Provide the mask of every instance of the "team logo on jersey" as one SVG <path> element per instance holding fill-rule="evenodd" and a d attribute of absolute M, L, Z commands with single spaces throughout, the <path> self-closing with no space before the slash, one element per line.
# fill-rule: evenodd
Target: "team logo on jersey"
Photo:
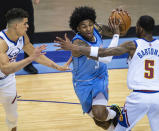
<path fill-rule="evenodd" d="M 9 61 L 12 62 L 16 60 L 16 58 L 20 51 L 20 49 L 16 47 L 17 48 L 15 48 L 9 53 L 8 58 L 9 56 Z"/>

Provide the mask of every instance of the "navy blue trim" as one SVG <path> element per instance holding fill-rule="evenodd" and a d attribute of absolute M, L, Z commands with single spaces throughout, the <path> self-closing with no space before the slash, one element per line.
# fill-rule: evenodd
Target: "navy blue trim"
<path fill-rule="evenodd" d="M 146 40 L 145 38 L 140 38 L 148 42 L 152 42 L 156 40 L 157 39 L 154 39 L 151 41 Z"/>
<path fill-rule="evenodd" d="M 15 42 L 9 39 L 5 32 L 3 30 L 2 32 L 10 42 L 12 42 L 16 47 L 17 43 L 18 42 Z"/>
<path fill-rule="evenodd" d="M 25 44 L 25 39 L 23 35 L 23 47 Z"/>
<path fill-rule="evenodd" d="M 138 45 L 136 41 L 137 40 L 132 41 L 135 43 L 136 49 L 138 46 Z"/>
<path fill-rule="evenodd" d="M 134 92 L 147 93 L 158 93 L 159 91 L 155 91 L 151 90 L 153 91 L 149 90 L 133 90 L 133 92 Z"/>

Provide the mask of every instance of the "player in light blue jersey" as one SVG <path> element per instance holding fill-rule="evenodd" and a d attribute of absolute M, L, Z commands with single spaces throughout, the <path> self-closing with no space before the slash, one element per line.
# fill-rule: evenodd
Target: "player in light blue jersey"
<path fill-rule="evenodd" d="M 110 57 L 100 58 L 99 61 L 91 59 L 75 51 L 72 52 L 73 66 L 73 72 L 72 70 L 73 78 L 73 84 L 75 92 L 82 106 L 82 108 L 84 113 L 88 113 L 94 120 L 96 124 L 104 129 L 109 129 L 116 125 L 118 115 L 120 111 L 119 107 L 117 106 L 113 106 L 110 108 L 106 108 L 106 107 L 108 100 L 108 76 L 107 65 L 104 63 L 107 63 L 111 61 L 112 57 Z M 103 44 L 102 35 L 111 36 L 115 34 L 113 39 L 118 40 L 119 36 L 119 25 L 115 25 L 115 22 L 110 24 L 112 28 L 112 30 L 107 26 L 104 25 L 100 26 L 95 22 L 96 18 L 96 14 L 94 9 L 89 7 L 84 6 L 86 7 L 79 7 L 74 10 L 70 18 L 70 26 L 72 29 L 76 34 L 74 38 L 72 39 L 72 43 L 75 45 L 81 45 L 87 47 L 91 46 L 96 47 L 103 47 Z M 111 44 L 111 46 L 117 46 L 117 44 L 115 45 Z M 114 33 L 111 32 L 113 31 Z"/>

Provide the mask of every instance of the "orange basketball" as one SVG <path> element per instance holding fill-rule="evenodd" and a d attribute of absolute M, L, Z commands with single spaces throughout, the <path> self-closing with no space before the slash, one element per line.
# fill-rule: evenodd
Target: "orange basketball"
<path fill-rule="evenodd" d="M 123 10 L 117 11 L 119 10 L 116 10 L 112 12 L 110 16 L 110 17 L 112 20 L 117 19 L 120 21 L 119 30 L 120 28 L 120 33 L 121 35 L 125 35 L 130 27 L 131 25 L 131 17 L 129 16 L 127 11 Z"/>

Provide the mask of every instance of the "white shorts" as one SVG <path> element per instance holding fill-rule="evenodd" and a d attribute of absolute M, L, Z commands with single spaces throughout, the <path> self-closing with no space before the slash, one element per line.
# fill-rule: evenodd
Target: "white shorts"
<path fill-rule="evenodd" d="M 115 131 L 129 131 L 134 127 L 136 123 L 140 120 L 147 114 L 151 128 L 152 131 L 158 131 L 159 127 L 159 123 L 158 125 L 159 119 L 159 93 L 147 93 L 135 92 L 131 92 L 131 94 L 127 97 L 125 105 L 122 112 L 123 116 L 123 119 L 119 118 L 120 122 L 118 124 L 115 129 Z"/>
<path fill-rule="evenodd" d="M 0 103 L 3 103 L 3 97 L 6 96 L 15 96 L 16 94 L 16 84 L 14 81 L 13 83 L 6 87 L 2 87 L 2 89 L 0 86 Z"/>
<path fill-rule="evenodd" d="M 9 128 L 9 129 L 13 128 L 17 126 L 17 119 L 18 115 L 17 110 L 17 106 L 16 91 L 16 83 L 14 83 L 11 85 L 6 87 L 0 88 L 0 104 L 1 102 L 3 106 L 6 113 L 6 121 Z"/>

